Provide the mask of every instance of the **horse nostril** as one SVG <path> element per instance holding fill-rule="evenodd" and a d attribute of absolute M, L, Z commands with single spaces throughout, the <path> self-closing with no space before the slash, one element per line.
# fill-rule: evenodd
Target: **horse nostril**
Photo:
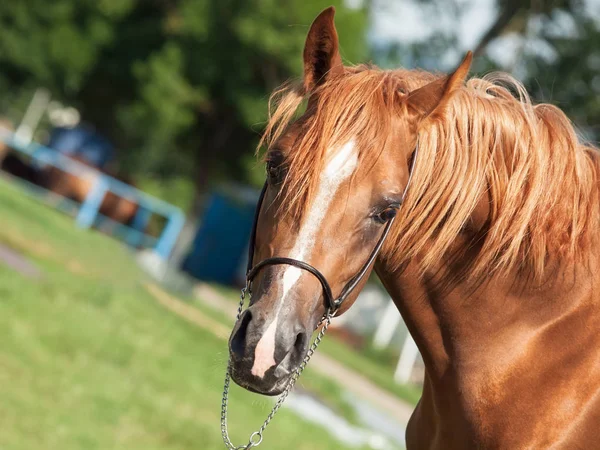
<path fill-rule="evenodd" d="M 297 334 L 292 350 L 293 354 L 292 355 L 294 364 L 299 364 L 301 362 L 305 355 L 307 348 L 308 337 L 306 333 L 302 332 Z"/>
<path fill-rule="evenodd" d="M 252 319 L 252 315 L 250 310 L 246 310 L 243 315 L 239 326 L 237 330 L 231 339 L 230 344 L 230 349 L 232 354 L 240 358 L 244 356 L 248 326 Z"/>

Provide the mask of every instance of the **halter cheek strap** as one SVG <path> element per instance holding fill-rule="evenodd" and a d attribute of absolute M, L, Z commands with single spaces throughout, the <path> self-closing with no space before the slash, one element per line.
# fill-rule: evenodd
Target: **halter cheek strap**
<path fill-rule="evenodd" d="M 247 273 L 246 277 L 248 290 L 253 280 L 261 269 L 268 266 L 277 265 L 291 265 L 311 273 L 320 283 L 322 287 L 324 297 L 330 313 L 332 314 L 337 311 L 345 300 L 358 285 L 367 273 L 375 260 L 385 241 L 393 224 L 395 217 L 387 221 L 384 229 L 378 241 L 372 251 L 368 259 L 356 275 L 349 280 L 342 289 L 337 298 L 334 298 L 331 287 L 326 278 L 319 270 L 306 262 L 286 257 L 274 257 L 265 259 L 253 266 L 253 259 L 255 251 L 255 245 L 257 225 L 268 184 L 265 182 L 260 195 L 255 213 L 250 242 L 248 257 Z M 400 207 L 406 196 L 412 177 L 418 150 L 418 143 L 415 149 L 410 167 L 408 180 L 402 195 Z"/>
<path fill-rule="evenodd" d="M 331 288 L 326 278 L 319 270 L 307 263 L 302 261 L 286 257 L 274 257 L 262 260 L 254 267 L 249 266 L 247 274 L 247 280 L 250 284 L 260 270 L 266 266 L 275 265 L 291 265 L 297 267 L 310 273 L 317 278 L 322 287 L 326 303 L 332 312 L 336 311 L 347 297 L 356 287 L 367 273 L 369 268 L 376 258 L 393 223 L 394 219 L 390 219 L 386 224 L 383 233 L 368 259 L 359 272 L 346 284 L 337 298 L 334 298 Z"/>

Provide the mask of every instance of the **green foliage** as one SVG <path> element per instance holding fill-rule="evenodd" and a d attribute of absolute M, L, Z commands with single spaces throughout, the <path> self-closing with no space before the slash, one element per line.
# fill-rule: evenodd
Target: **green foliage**
<path fill-rule="evenodd" d="M 498 1 L 501 10 L 496 23 L 482 39 L 482 45 L 508 32 L 515 33 L 523 39 L 523 44 L 516 51 L 513 67 L 501 68 L 513 72 L 523 81 L 535 102 L 546 102 L 554 104 L 561 108 L 580 130 L 581 138 L 597 142 L 600 138 L 600 79 L 598 72 L 600 65 L 600 53 L 597 48 L 600 37 L 600 22 L 586 8 L 586 3 L 578 0 L 541 1 L 526 5 L 515 0 Z"/>
<path fill-rule="evenodd" d="M 57 91 L 57 96 L 77 92 L 98 63 L 103 49 L 114 42 L 113 24 L 130 11 L 133 5 L 132 1 L 105 0 L 101 2 L 88 1 L 58 0 L 48 2 L 41 0 L 23 0 L 15 2 L 1 2 L 0 7 L 0 64 L 3 68 L 2 76 L 12 81 L 17 87 L 27 81 L 32 81 Z"/>
<path fill-rule="evenodd" d="M 600 28 L 598 23 L 589 17 L 576 15 L 577 31 L 577 37 L 566 37 L 548 35 L 544 37 L 559 57 L 549 61 L 535 55 L 528 58 L 526 67 L 529 75 L 528 88 L 538 101 L 545 101 L 555 104 L 564 110 L 569 117 L 578 127 L 583 138 L 596 142 L 600 141 L 600 50 L 597 45 L 600 40 Z"/>
<path fill-rule="evenodd" d="M 559 106 L 577 125 L 583 138 L 597 143 L 600 139 L 600 52 L 597 47 L 600 40 L 600 24 L 595 3 L 578 0 L 543 0 L 532 2 L 524 2 L 520 0 L 495 0 L 495 18 L 481 36 L 478 43 L 471 48 L 476 54 L 473 70 L 480 75 L 497 70 L 509 72 L 525 84 L 535 102 L 548 102 Z M 418 66 L 430 70 L 450 70 L 462 55 L 457 51 L 462 31 L 459 27 L 447 27 L 423 41 L 411 44 L 396 43 L 382 46 L 374 50 L 377 62 L 384 67 L 394 67 L 403 64 L 409 67 Z M 435 11 L 449 22 L 458 22 L 470 4 L 460 0 L 413 0 L 417 4 Z M 503 55 L 505 66 L 501 66 L 486 53 L 487 47 L 498 39 L 511 35 L 513 43 L 503 49 L 511 54 Z"/>
<path fill-rule="evenodd" d="M 119 113 L 130 135 L 135 137 L 133 146 L 145 156 L 137 158 L 148 170 L 178 173 L 188 171 L 190 175 L 211 179 L 232 176 L 252 181 L 254 177 L 248 177 L 247 155 L 251 154 L 266 116 L 266 103 L 270 91 L 287 78 L 301 74 L 301 54 L 308 26 L 320 9 L 316 2 L 289 1 L 284 9 L 276 1 L 205 0 L 184 0 L 165 15 L 161 47 L 148 58 L 136 63 L 135 69 L 140 95 Z M 338 16 L 339 32 L 346 35 L 349 58 L 365 56 L 364 28 L 366 23 L 364 11 L 348 11 L 342 7 Z"/>
<path fill-rule="evenodd" d="M 5 110 L 20 97 L 29 96 L 37 85 L 49 88 L 54 97 L 80 108 L 84 118 L 114 140 L 119 148 L 121 164 L 129 173 L 152 174 L 168 179 L 182 176 L 195 181 L 199 192 L 210 182 L 231 176 L 253 182 L 257 177 L 251 175 L 249 162 L 265 119 L 269 93 L 287 78 L 300 76 L 303 44 L 310 23 L 323 7 L 320 1 L 290 0 L 283 5 L 273 0 L 176 0 L 172 1 L 116 0 L 21 0 L 0 2 L 0 106 Z M 350 61 L 363 60 L 366 55 L 366 11 L 346 9 L 342 0 L 334 0 L 338 9 L 337 22 L 343 42 L 343 55 Z M 19 111 L 8 111 L 16 120 L 23 113 Z"/>
<path fill-rule="evenodd" d="M 0 112 L 18 121 L 33 91 L 41 85 L 51 90 L 53 97 L 78 107 L 85 118 L 116 142 L 122 169 L 136 176 L 154 175 L 169 181 L 181 176 L 193 182 L 197 193 L 209 183 L 232 177 L 258 185 L 264 175 L 252 155 L 266 117 L 268 95 L 279 83 L 302 74 L 301 55 L 307 28 L 324 5 L 320 0 L 290 0 L 283 4 L 275 0 L 64 0 L 21 0 L 0 2 Z M 597 65 L 598 24 L 584 9 L 580 0 L 542 1 L 530 4 L 512 0 L 497 0 L 497 18 L 482 37 L 479 49 L 508 32 L 531 36 L 530 19 L 537 18 L 548 22 L 559 13 L 573 18 L 578 36 L 558 36 L 549 24 L 534 36 L 546 42 L 558 55 L 552 62 L 535 54 L 526 54 L 526 82 L 537 98 L 556 101 L 596 140 L 600 132 L 595 126 L 599 119 Z M 424 43 L 376 50 L 379 63 L 395 66 L 400 58 L 407 66 L 417 64 L 431 69 L 449 49 L 457 47 L 456 30 L 437 33 Z M 351 63 L 366 61 L 369 52 L 366 39 L 367 9 L 349 9 L 343 0 L 333 0 L 344 61 Z M 440 14 L 459 14 L 463 3 L 455 1 L 414 0 Z M 478 67 L 483 69 L 485 58 L 478 58 Z"/>

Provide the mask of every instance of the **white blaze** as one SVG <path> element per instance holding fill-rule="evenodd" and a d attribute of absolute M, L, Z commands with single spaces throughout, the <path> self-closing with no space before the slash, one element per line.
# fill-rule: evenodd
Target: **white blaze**
<path fill-rule="evenodd" d="M 335 195 L 342 183 L 354 173 L 358 160 L 355 144 L 353 138 L 332 155 L 320 177 L 318 189 L 313 202 L 305 218 L 293 248 L 289 257 L 301 261 L 306 261 L 314 248 L 317 233 Z M 286 266 L 282 279 L 282 292 L 281 299 L 278 304 L 274 319 L 256 346 L 254 364 L 252 370 L 252 374 L 259 377 L 263 377 L 267 370 L 275 364 L 274 356 L 275 346 L 275 336 L 278 318 L 282 306 L 289 292 L 302 275 L 302 270 L 293 266 Z"/>

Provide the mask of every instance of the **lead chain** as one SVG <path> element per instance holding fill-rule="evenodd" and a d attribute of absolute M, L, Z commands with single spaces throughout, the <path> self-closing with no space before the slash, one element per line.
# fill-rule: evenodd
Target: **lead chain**
<path fill-rule="evenodd" d="M 221 430 L 224 443 L 228 450 L 246 450 L 259 446 L 263 438 L 263 433 L 288 396 L 292 389 L 322 340 L 331 322 L 333 315 L 329 308 L 317 326 L 323 325 L 302 361 L 293 373 L 284 390 L 280 395 L 277 400 L 271 411 L 258 431 L 251 434 L 248 444 L 239 446 L 235 446 L 229 438 L 227 422 L 228 401 L 231 377 L 230 373 L 231 365 L 231 359 L 229 359 L 224 383 L 221 412 Z M 236 322 L 240 319 L 244 306 L 246 294 L 249 290 L 249 284 L 241 291 L 240 301 L 237 313 Z"/>

